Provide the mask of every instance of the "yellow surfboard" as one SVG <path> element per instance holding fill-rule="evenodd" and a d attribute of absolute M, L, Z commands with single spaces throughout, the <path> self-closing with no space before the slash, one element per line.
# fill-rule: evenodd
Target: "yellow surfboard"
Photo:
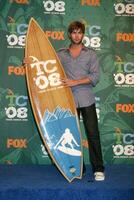
<path fill-rule="evenodd" d="M 56 165 L 65 178 L 70 182 L 74 179 L 82 177 L 82 151 L 81 136 L 74 101 L 70 87 L 62 87 L 61 79 L 66 77 L 63 69 L 54 49 L 46 36 L 44 32 L 35 20 L 32 17 L 29 23 L 27 35 L 26 40 L 25 57 L 28 58 L 29 62 L 26 67 L 26 76 L 28 89 L 31 103 L 35 119 L 41 136 L 44 144 L 48 151 L 53 161 Z"/>

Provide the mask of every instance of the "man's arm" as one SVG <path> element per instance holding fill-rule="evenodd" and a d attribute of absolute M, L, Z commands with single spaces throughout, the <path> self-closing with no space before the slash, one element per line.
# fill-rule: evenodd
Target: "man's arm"
<path fill-rule="evenodd" d="M 94 85 L 94 88 L 99 81 L 100 71 L 99 67 L 100 68 L 99 64 L 99 60 L 97 56 L 95 51 L 92 51 L 91 53 L 91 57 L 89 65 L 90 74 L 89 72 L 88 78 L 90 79 L 90 83 L 92 84 L 93 87 Z"/>
<path fill-rule="evenodd" d="M 62 79 L 61 81 L 64 86 L 73 87 L 74 86 L 86 84 L 90 84 L 91 82 L 91 80 L 87 77 L 85 78 L 76 80 L 70 79 Z"/>

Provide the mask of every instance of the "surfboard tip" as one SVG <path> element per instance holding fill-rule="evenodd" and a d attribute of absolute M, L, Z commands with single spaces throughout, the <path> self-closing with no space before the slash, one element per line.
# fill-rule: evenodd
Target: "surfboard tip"
<path fill-rule="evenodd" d="M 32 17 L 31 16 L 29 23 L 36 22 L 34 18 Z"/>

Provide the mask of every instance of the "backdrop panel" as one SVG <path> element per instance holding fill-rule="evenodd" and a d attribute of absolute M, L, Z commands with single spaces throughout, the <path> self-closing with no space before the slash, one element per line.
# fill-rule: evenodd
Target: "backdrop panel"
<path fill-rule="evenodd" d="M 25 40 L 28 24 L 31 17 L 35 18 L 43 29 L 56 50 L 68 46 L 69 42 L 66 31 L 69 23 L 74 20 L 80 20 L 85 23 L 86 29 L 86 33 L 83 42 L 87 47 L 95 49 L 100 60 L 100 66 L 101 76 L 100 81 L 95 89 L 96 99 L 96 108 L 98 117 L 104 161 L 109 164 L 134 164 L 134 122 L 133 118 L 134 108 L 134 65 L 133 56 L 134 32 L 133 28 L 134 4 L 134 0 L 113 0 L 109 1 L 101 0 L 64 0 L 60 1 L 56 0 L 5 0 L 7 1 L 0 0 L 0 65 L 0 142 L 0 164 L 51 164 L 51 161 L 44 147 L 34 120 L 27 91 L 25 76 L 25 70 L 22 65 L 22 61 L 24 56 Z M 89 163 L 88 152 L 88 146 L 86 136 L 81 118 L 81 128 L 83 136 L 83 146 L 85 163 Z"/>

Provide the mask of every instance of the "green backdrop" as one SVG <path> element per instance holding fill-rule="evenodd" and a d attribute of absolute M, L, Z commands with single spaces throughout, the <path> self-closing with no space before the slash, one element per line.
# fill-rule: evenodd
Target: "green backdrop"
<path fill-rule="evenodd" d="M 26 84 L 25 75 L 25 71 L 22 65 L 22 61 L 24 56 L 25 38 L 29 21 L 31 17 L 35 18 L 43 29 L 54 46 L 55 50 L 67 46 L 69 43 L 66 32 L 68 24 L 74 20 L 80 20 L 86 24 L 86 34 L 83 42 L 87 46 L 95 49 L 100 60 L 100 64 L 101 78 L 99 83 L 95 89 L 96 99 L 96 108 L 98 116 L 103 154 L 104 160 L 106 164 L 134 164 L 134 120 L 133 116 L 134 110 L 134 65 L 133 56 L 134 32 L 133 28 L 134 4 L 134 0 L 64 0 L 60 1 L 56 0 L 0 0 L 0 164 L 51 164 L 51 161 L 44 147 L 34 120 L 30 105 Z M 83 138 L 83 149 L 85 162 L 89 163 L 87 142 L 81 118 L 81 126 Z"/>

